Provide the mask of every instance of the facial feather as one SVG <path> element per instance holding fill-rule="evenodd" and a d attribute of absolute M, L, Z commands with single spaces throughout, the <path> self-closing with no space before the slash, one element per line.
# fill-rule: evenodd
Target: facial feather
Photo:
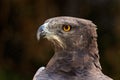
<path fill-rule="evenodd" d="M 46 38 L 50 41 L 54 43 L 54 45 L 55 45 L 64 49 L 65 48 L 65 44 L 63 42 L 60 37 L 54 34 L 48 34 L 44 37 Z"/>

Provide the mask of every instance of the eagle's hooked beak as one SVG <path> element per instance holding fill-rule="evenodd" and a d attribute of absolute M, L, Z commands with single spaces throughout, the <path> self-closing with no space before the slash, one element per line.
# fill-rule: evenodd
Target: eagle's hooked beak
<path fill-rule="evenodd" d="M 52 42 L 56 45 L 61 47 L 64 48 L 65 46 L 59 36 L 54 34 L 54 32 L 50 32 L 48 29 L 48 23 L 45 23 L 39 27 L 37 33 L 37 38 L 39 41 L 41 37 L 46 38 Z"/>
<path fill-rule="evenodd" d="M 47 27 L 48 23 L 46 23 L 42 25 L 38 28 L 37 34 L 37 38 L 39 41 L 41 37 L 45 37 L 48 32 L 49 32 L 46 27 Z"/>

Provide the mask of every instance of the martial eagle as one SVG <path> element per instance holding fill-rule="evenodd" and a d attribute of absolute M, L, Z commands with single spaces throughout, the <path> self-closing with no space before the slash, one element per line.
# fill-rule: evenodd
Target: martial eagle
<path fill-rule="evenodd" d="M 92 23 L 92 21 L 84 19 L 72 17 L 54 17 L 56 18 L 51 18 L 45 21 L 45 23 L 39 27 L 37 34 L 38 41 L 41 38 L 46 38 L 54 44 L 55 48 L 55 53 L 54 55 L 49 62 L 46 67 L 41 67 L 36 73 L 33 79 L 34 80 L 112 80 L 112 79 L 102 73 L 101 68 L 101 66 L 99 62 L 99 57 L 98 53 L 97 40 L 96 25 Z"/>

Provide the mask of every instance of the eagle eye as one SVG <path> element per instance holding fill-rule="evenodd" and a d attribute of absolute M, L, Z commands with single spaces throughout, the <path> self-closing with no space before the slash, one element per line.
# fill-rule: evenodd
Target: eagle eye
<path fill-rule="evenodd" d="M 62 28 L 65 32 L 67 32 L 71 30 L 71 26 L 69 25 L 63 25 Z"/>

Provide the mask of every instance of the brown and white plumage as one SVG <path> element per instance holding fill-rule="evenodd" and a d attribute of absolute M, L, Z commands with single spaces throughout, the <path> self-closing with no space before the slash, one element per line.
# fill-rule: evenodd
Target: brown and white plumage
<path fill-rule="evenodd" d="M 33 79 L 34 80 L 112 80 L 112 79 L 103 74 L 101 70 L 101 66 L 99 62 L 99 58 L 97 45 L 97 41 L 96 25 L 94 24 L 89 20 L 82 19 L 78 18 L 70 17 L 54 17 L 56 18 L 51 18 L 45 21 L 45 22 L 38 30 L 37 34 L 37 38 L 40 39 L 41 37 L 46 38 L 52 42 L 54 44 L 55 48 L 55 53 L 47 65 L 46 68 L 43 68 L 43 67 L 38 70 Z"/>

